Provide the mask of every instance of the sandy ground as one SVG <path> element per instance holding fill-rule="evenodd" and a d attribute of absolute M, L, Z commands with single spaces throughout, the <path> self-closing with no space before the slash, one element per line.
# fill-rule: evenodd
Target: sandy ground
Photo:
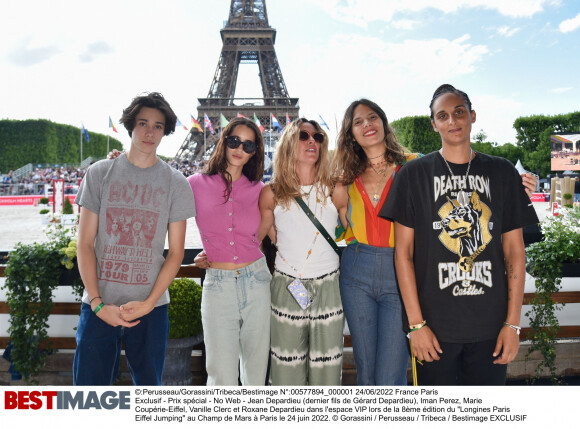
<path fill-rule="evenodd" d="M 576 171 L 580 171 L 580 164 L 572 164 L 571 160 L 573 159 L 580 160 L 580 156 L 576 155 L 577 156 L 571 156 L 567 158 L 551 158 L 551 170 L 554 171 L 567 170 Z"/>
<path fill-rule="evenodd" d="M 26 244 L 45 241 L 46 237 L 45 230 L 46 226 L 42 225 L 38 207 L 30 206 L 0 206 L 0 250 L 10 250 L 19 242 Z M 194 248 L 201 247 L 201 241 L 194 218 L 188 219 L 185 248 Z"/>
<path fill-rule="evenodd" d="M 17 242 L 21 242 L 26 244 L 30 244 L 34 242 L 41 242 L 46 239 L 45 230 L 45 226 L 41 224 L 41 217 L 38 207 L 30 206 L 0 206 L 0 250 L 11 250 Z M 201 241 L 194 218 L 188 219 L 185 248 L 196 248 L 201 247 Z M 541 219 L 551 213 L 548 209 L 550 203 L 533 203 L 539 218 Z"/>

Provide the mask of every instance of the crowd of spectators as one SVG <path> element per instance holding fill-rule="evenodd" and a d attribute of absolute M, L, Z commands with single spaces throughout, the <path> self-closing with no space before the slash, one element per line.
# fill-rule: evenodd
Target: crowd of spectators
<path fill-rule="evenodd" d="M 0 187 L 0 195 L 39 195 L 44 194 L 45 185 L 52 185 L 53 179 L 64 179 L 67 193 L 75 193 L 78 186 L 79 180 L 84 176 L 84 170 L 75 167 L 55 166 L 39 166 L 24 176 L 17 178 L 12 170 L 7 173 L 2 175 L 2 184 Z"/>
<path fill-rule="evenodd" d="M 172 160 L 167 162 L 168 164 L 182 173 L 186 177 L 190 176 L 198 172 L 202 171 L 205 165 L 205 161 L 184 161 Z"/>
<path fill-rule="evenodd" d="M 39 166 L 25 176 L 17 179 L 12 170 L 5 174 L 1 174 L 0 195 L 12 196 L 17 195 L 44 195 L 45 191 L 45 185 L 51 186 L 54 179 L 65 179 L 65 193 L 72 194 L 76 194 L 80 180 L 84 176 L 85 170 L 76 167 L 60 166 Z M 186 177 L 204 169 L 204 161 L 181 161 L 171 160 L 167 161 L 170 166 L 178 170 Z"/>

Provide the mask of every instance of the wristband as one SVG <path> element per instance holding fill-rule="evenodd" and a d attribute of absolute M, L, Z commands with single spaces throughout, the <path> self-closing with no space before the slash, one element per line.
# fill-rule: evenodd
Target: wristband
<path fill-rule="evenodd" d="M 91 304 L 92 302 L 92 301 L 98 298 L 103 299 L 99 296 L 97 296 L 93 297 L 90 301 Z"/>
<path fill-rule="evenodd" d="M 412 332 L 422 328 L 422 327 L 426 326 L 426 322 L 424 319 L 421 323 L 414 325 L 409 325 L 409 332 Z"/>
<path fill-rule="evenodd" d="M 95 315 L 101 310 L 104 305 L 104 304 L 102 301 L 93 311 Z"/>
<path fill-rule="evenodd" d="M 509 327 L 514 330 L 517 334 L 519 336 L 521 331 L 521 327 L 517 325 L 513 325 L 509 323 L 505 322 L 504 321 L 504 325 Z"/>

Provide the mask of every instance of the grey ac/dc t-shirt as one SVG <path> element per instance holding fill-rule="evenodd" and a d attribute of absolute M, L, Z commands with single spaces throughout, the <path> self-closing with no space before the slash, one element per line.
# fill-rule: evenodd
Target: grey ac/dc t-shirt
<path fill-rule="evenodd" d="M 116 159 L 99 161 L 89 168 L 81 184 L 76 200 L 79 205 L 99 216 L 98 232 L 95 242 L 95 251 L 97 259 L 97 276 L 100 296 L 106 304 L 121 305 L 130 301 L 143 301 L 149 296 L 164 261 L 163 253 L 169 223 L 180 221 L 196 215 L 192 190 L 184 176 L 164 162 L 160 160 L 151 168 L 139 168 L 130 163 L 124 153 Z M 155 306 L 166 305 L 170 301 L 167 290 Z M 85 290 L 82 302 L 89 303 L 88 295 Z"/>

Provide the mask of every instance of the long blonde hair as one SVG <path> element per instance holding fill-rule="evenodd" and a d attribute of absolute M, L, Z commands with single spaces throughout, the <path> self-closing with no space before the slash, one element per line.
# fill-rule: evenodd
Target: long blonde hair
<path fill-rule="evenodd" d="M 331 178 L 328 150 L 329 139 L 327 135 L 321 127 L 316 121 L 300 118 L 293 121 L 290 125 L 285 128 L 283 133 L 277 146 L 273 169 L 274 173 L 271 183 L 275 199 L 279 205 L 280 204 L 288 209 L 295 197 L 302 195 L 300 180 L 296 172 L 296 165 L 298 153 L 300 128 L 302 124 L 308 123 L 315 127 L 316 131 L 324 135 L 324 139 L 320 146 L 319 157 L 315 165 L 316 172 L 313 186 L 315 186 L 320 197 L 325 199 L 331 193 L 333 182 Z"/>
<path fill-rule="evenodd" d="M 380 117 L 383 123 L 385 138 L 385 160 L 391 163 L 394 162 L 401 165 L 405 160 L 406 149 L 399 144 L 393 130 L 390 125 L 384 112 L 376 103 L 366 99 L 361 99 L 352 102 L 345 112 L 338 138 L 337 148 L 334 154 L 332 162 L 332 171 L 336 178 L 346 185 L 352 184 L 356 178 L 362 174 L 368 166 L 368 159 L 365 152 L 355 139 L 352 131 L 354 111 L 360 104 L 366 105 Z"/>

